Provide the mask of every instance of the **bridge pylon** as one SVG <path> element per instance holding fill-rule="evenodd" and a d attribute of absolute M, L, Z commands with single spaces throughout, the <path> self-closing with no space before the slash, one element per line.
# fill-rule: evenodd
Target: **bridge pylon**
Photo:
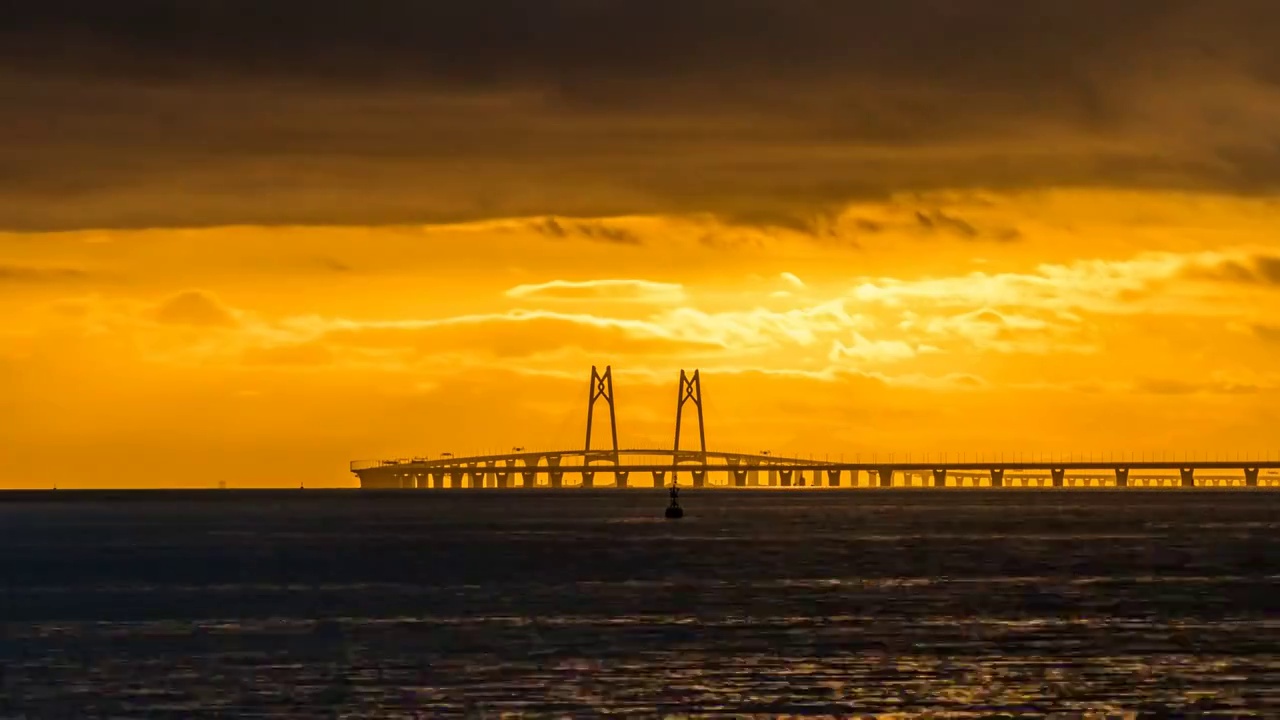
<path fill-rule="evenodd" d="M 680 373 L 673 451 L 673 465 L 677 465 L 683 460 L 696 462 L 706 466 L 707 455 L 700 375 L 696 368 L 690 376 L 682 369 Z M 699 433 L 699 450 L 681 452 L 680 445 L 683 410 L 686 404 L 691 404 L 696 408 Z M 694 470 L 693 475 L 695 488 L 705 483 L 705 470 Z"/>
<path fill-rule="evenodd" d="M 594 460 L 611 461 L 615 466 L 620 465 L 620 460 L 613 384 L 612 379 L 611 366 L 606 366 L 602 374 L 594 365 L 590 381 L 584 453 L 584 465 L 588 465 Z M 591 446 L 594 415 L 594 408 L 598 400 L 603 400 L 608 406 L 612 445 L 612 449 L 592 451 Z"/>

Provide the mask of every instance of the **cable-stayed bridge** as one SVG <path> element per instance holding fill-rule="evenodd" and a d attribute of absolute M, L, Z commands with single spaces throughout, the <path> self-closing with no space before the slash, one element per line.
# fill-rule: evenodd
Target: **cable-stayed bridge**
<path fill-rule="evenodd" d="M 602 373 L 592 367 L 586 422 L 586 438 L 583 449 L 529 452 L 515 447 L 510 453 L 457 457 L 450 455 L 351 462 L 351 469 L 364 489 L 422 489 L 427 490 L 628 487 L 661 487 L 670 481 L 697 488 L 978 488 L 1196 488 L 1207 487 L 1280 488 L 1280 460 L 1246 459 L 1179 460 L 1175 457 L 1148 458 L 1024 457 L 921 461 L 873 458 L 850 462 L 707 450 L 700 371 L 680 372 L 675 421 L 675 439 L 671 448 L 624 448 L 619 446 L 611 366 Z M 599 401 L 607 407 L 612 443 L 609 449 L 592 449 L 591 438 Z M 680 448 L 680 437 L 686 407 L 696 412 L 699 446 L 695 449 Z"/>

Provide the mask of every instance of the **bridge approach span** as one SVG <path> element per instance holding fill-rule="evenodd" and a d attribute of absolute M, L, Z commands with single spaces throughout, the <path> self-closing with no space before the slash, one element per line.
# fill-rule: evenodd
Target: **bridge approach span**
<path fill-rule="evenodd" d="M 561 461 L 571 453 L 515 455 L 463 458 L 458 463 L 428 461 L 353 466 L 363 488 L 436 489 L 501 489 L 586 487 L 660 487 L 676 476 L 681 484 L 697 488 L 786 488 L 790 487 L 861 488 L 1173 488 L 1228 487 L 1280 489 L 1280 461 L 1114 462 L 1040 462 L 848 463 L 721 453 L 709 454 L 707 462 L 627 462 L 617 465 L 568 464 Z"/>

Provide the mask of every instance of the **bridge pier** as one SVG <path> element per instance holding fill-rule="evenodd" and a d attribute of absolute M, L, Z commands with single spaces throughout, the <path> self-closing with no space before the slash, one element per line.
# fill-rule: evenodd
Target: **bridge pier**
<path fill-rule="evenodd" d="M 588 470 L 584 468 L 581 473 L 582 481 L 581 486 L 585 489 L 589 489 L 594 487 L 594 477 L 596 473 L 593 471 Z"/>
<path fill-rule="evenodd" d="M 890 467 L 884 467 L 880 468 L 877 468 L 877 474 L 879 478 L 879 487 L 884 488 L 889 488 L 893 486 L 894 469 Z"/>
<path fill-rule="evenodd" d="M 936 488 L 946 487 L 947 470 L 943 468 L 932 470 L 933 482 L 933 486 Z"/>
<path fill-rule="evenodd" d="M 629 472 L 615 472 L 615 486 L 618 488 L 624 489 L 628 487 Z"/>
<path fill-rule="evenodd" d="M 510 486 L 511 468 L 515 466 L 515 461 L 511 459 L 503 460 L 503 471 L 495 473 L 496 485 L 497 489 L 506 489 Z"/>
<path fill-rule="evenodd" d="M 541 456 L 536 455 L 523 458 L 526 470 L 521 471 L 522 487 L 527 488 L 534 488 L 537 484 L 537 468 L 541 460 Z"/>
<path fill-rule="evenodd" d="M 470 484 L 470 488 L 475 489 L 480 489 L 485 487 L 485 472 L 483 468 L 480 464 L 473 463 L 468 466 L 467 478 Z"/>
<path fill-rule="evenodd" d="M 1005 470 L 1002 468 L 992 468 L 990 471 L 990 483 L 992 488 L 1004 487 L 1003 479 Z"/>
<path fill-rule="evenodd" d="M 450 483 L 449 488 L 452 490 L 458 490 L 463 488 L 463 472 L 460 470 L 450 470 L 449 475 L 449 479 Z"/>
<path fill-rule="evenodd" d="M 1066 472 L 1065 468 L 1060 468 L 1056 469 L 1051 469 L 1050 471 L 1053 487 L 1058 488 L 1064 487 L 1065 483 L 1065 476 Z"/>
<path fill-rule="evenodd" d="M 549 455 L 545 457 L 550 469 L 548 473 L 549 477 L 549 483 L 551 487 L 557 489 L 563 487 L 563 478 L 564 472 L 559 470 L 563 456 L 557 455 Z"/>
<path fill-rule="evenodd" d="M 701 488 L 705 486 L 707 472 L 704 470 L 691 470 L 692 482 L 692 487 L 697 488 Z"/>
<path fill-rule="evenodd" d="M 781 487 L 791 487 L 794 471 L 790 469 L 779 469 L 778 471 L 780 478 L 780 483 Z"/>
<path fill-rule="evenodd" d="M 652 471 L 653 484 L 655 488 L 660 488 L 665 486 L 665 479 L 666 471 Z"/>
<path fill-rule="evenodd" d="M 826 470 L 828 487 L 840 487 L 841 471 L 837 469 L 838 470 Z"/>
<path fill-rule="evenodd" d="M 746 487 L 748 479 L 748 472 L 744 470 L 739 470 L 735 469 L 730 471 L 731 476 L 732 478 L 733 486 L 739 488 Z"/>
<path fill-rule="evenodd" d="M 1258 481 L 1260 472 L 1260 468 L 1249 468 L 1244 468 L 1245 486 L 1248 487 L 1258 487 Z"/>
<path fill-rule="evenodd" d="M 1180 468 L 1181 487 L 1186 488 L 1192 488 L 1196 486 L 1194 476 L 1194 468 Z"/>
<path fill-rule="evenodd" d="M 1115 468 L 1116 487 L 1121 488 L 1128 487 L 1129 474 L 1130 470 L 1127 468 Z"/>

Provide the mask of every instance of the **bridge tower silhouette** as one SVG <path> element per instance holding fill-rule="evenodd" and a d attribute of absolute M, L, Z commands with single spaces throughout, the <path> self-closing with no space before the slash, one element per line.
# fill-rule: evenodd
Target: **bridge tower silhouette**
<path fill-rule="evenodd" d="M 603 373 L 599 372 L 596 366 L 592 366 L 589 393 L 583 466 L 588 466 L 593 462 L 611 462 L 615 467 L 621 465 L 619 450 L 613 382 L 611 366 L 606 366 Z M 612 444 L 612 450 L 592 450 L 591 446 L 595 404 L 599 400 L 603 400 L 608 407 Z M 618 487 L 626 487 L 628 472 L 616 472 L 616 479 Z M 589 487 L 593 485 L 594 472 L 583 471 L 583 485 Z"/>
<path fill-rule="evenodd" d="M 673 452 L 673 481 L 675 481 L 678 471 L 678 465 L 682 462 L 691 462 L 706 467 L 707 453 L 700 372 L 696 368 L 690 376 L 682 368 L 680 372 Z M 681 452 L 680 447 L 683 411 L 686 404 L 692 404 L 696 409 L 699 434 L 699 450 Z M 705 483 L 706 474 L 705 470 L 693 470 L 692 474 L 694 487 L 702 487 Z"/>
<path fill-rule="evenodd" d="M 583 461 L 585 467 L 595 463 L 611 463 L 615 468 L 621 465 L 616 416 L 616 407 L 611 366 L 606 366 L 602 374 L 596 366 L 592 366 L 589 390 Z M 707 460 L 707 451 L 700 374 L 696 368 L 691 374 L 681 368 L 679 378 L 672 459 L 673 482 L 677 476 L 679 464 L 683 462 L 705 467 Z M 595 419 L 595 408 L 598 401 L 603 401 L 608 407 L 612 449 L 592 449 L 591 445 Z M 680 446 L 683 423 L 683 413 L 686 405 L 692 405 L 696 412 L 698 428 L 698 449 L 681 451 Z M 705 469 L 691 470 L 694 487 L 704 487 L 706 475 Z M 627 487 L 629 472 L 615 472 L 617 487 Z M 583 485 L 593 488 L 595 471 L 583 470 Z M 665 472 L 654 472 L 655 485 L 661 486 L 664 481 Z"/>

